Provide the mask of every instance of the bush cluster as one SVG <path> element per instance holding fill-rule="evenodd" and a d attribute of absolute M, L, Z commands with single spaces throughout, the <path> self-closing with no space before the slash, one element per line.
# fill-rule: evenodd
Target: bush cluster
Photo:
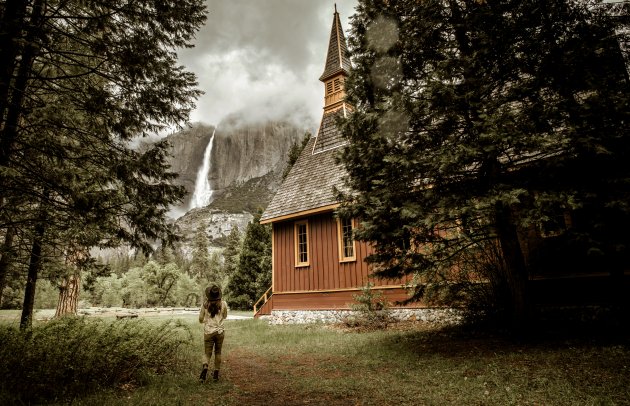
<path fill-rule="evenodd" d="M 21 332 L 14 326 L 0 326 L 0 404 L 34 403 L 71 399 L 97 389 L 131 383 L 139 384 L 150 374 L 161 373 L 173 368 L 181 361 L 180 351 L 191 342 L 191 333 L 186 326 L 176 321 L 169 321 L 159 324 L 152 324 L 143 320 L 123 320 L 117 321 L 89 320 L 85 318 L 63 318 Z"/>
<path fill-rule="evenodd" d="M 373 284 L 370 282 L 361 288 L 361 293 L 353 296 L 356 303 L 351 303 L 350 308 L 354 311 L 353 315 L 346 318 L 344 322 L 348 327 L 361 328 L 369 330 L 386 328 L 392 321 L 391 315 L 389 309 L 390 305 L 381 291 L 376 292 L 372 290 Z"/>

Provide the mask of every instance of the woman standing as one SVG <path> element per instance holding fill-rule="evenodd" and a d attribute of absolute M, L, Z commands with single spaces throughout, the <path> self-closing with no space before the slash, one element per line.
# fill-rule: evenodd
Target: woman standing
<path fill-rule="evenodd" d="M 214 349 L 215 360 L 214 358 L 214 372 L 213 377 L 214 381 L 218 381 L 221 361 L 221 351 L 224 338 L 224 331 L 223 322 L 227 317 L 227 303 L 221 300 L 221 290 L 218 285 L 213 285 L 206 288 L 205 293 L 206 299 L 199 313 L 199 322 L 204 324 L 204 347 L 203 368 L 199 379 L 201 383 L 206 381 L 208 370 L 208 366 Z"/>

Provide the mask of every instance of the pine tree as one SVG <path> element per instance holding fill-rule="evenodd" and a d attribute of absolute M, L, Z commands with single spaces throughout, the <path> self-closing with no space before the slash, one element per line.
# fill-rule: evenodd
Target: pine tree
<path fill-rule="evenodd" d="M 294 142 L 291 146 L 288 153 L 287 160 L 287 165 L 282 174 L 282 179 L 284 180 L 297 160 L 300 155 L 302 151 L 310 140 L 311 136 L 310 132 L 306 132 L 303 139 L 301 143 Z"/>
<path fill-rule="evenodd" d="M 176 175 L 169 172 L 166 162 L 167 144 L 161 141 L 142 153 L 132 148 L 131 138 L 150 134 L 185 121 L 199 93 L 194 76 L 177 64 L 176 49 L 189 46 L 194 34 L 205 19 L 203 2 L 199 0 L 130 2 L 110 1 L 78 1 L 16 0 L 0 8 L 0 51 L 0 198 L 0 231 L 4 236 L 6 248 L 10 227 L 20 227 L 33 236 L 29 254 L 28 281 L 24 303 L 23 326 L 30 324 L 35 283 L 40 267 L 43 241 L 59 234 L 70 235 L 86 230 L 90 238 L 81 242 L 86 245 L 115 246 L 124 242 L 136 248 L 151 252 L 151 241 L 161 239 L 168 244 L 176 238 L 165 221 L 165 215 L 170 205 L 182 199 L 184 189 L 170 185 Z M 4 278 L 6 264 L 2 261 L 0 281 Z"/>
<path fill-rule="evenodd" d="M 227 277 L 230 278 L 234 275 L 237 270 L 240 256 L 242 242 L 241 241 L 242 236 L 237 226 L 235 226 L 230 230 L 230 234 L 228 236 L 226 246 L 223 252 L 224 267 L 224 271 Z"/>
<path fill-rule="evenodd" d="M 268 289 L 271 284 L 271 229 L 269 225 L 262 225 L 259 223 L 262 212 L 259 210 L 255 215 L 252 221 L 248 224 L 243 241 L 236 271 L 232 275 L 229 282 L 228 287 L 230 294 L 229 303 L 231 307 L 239 309 L 251 309 L 255 301 Z"/>
<path fill-rule="evenodd" d="M 189 271 L 191 276 L 199 280 L 206 279 L 205 276 L 209 269 L 208 237 L 206 233 L 206 228 L 204 223 L 199 223 L 193 242 L 192 258 Z"/>
<path fill-rule="evenodd" d="M 514 326 L 522 328 L 529 318 L 530 304 L 527 283 L 531 270 L 519 243 L 519 234 L 531 226 L 542 227 L 558 214 L 570 210 L 582 218 L 574 237 L 583 242 L 581 256 L 596 247 L 621 247 L 626 259 L 630 243 L 625 232 L 612 242 L 610 233 L 596 232 L 606 218 L 628 225 L 630 172 L 627 162 L 630 149 L 627 125 L 630 113 L 629 83 L 615 32 L 615 24 L 627 24 L 628 19 L 613 21 L 599 4 L 569 0 L 486 0 L 442 0 L 412 1 L 360 0 L 349 40 L 355 66 L 347 83 L 349 100 L 357 109 L 343 125 L 343 133 L 351 142 L 341 158 L 349 174 L 348 183 L 353 192 L 343 196 L 342 214 L 360 218 L 363 226 L 356 232 L 359 239 L 376 242 L 376 252 L 368 260 L 376 265 L 378 276 L 397 278 L 408 273 L 420 277 L 412 301 L 422 298 L 430 284 L 439 285 L 467 260 L 482 257 L 481 252 L 499 242 L 498 276 Z M 589 217 L 593 211 L 602 222 Z"/>

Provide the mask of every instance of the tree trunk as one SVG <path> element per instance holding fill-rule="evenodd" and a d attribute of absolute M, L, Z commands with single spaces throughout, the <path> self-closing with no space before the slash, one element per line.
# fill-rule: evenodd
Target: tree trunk
<path fill-rule="evenodd" d="M 20 329 L 23 330 L 32 326 L 32 321 L 36 283 L 39 270 L 41 266 L 41 256 L 44 234 L 46 229 L 44 221 L 39 221 L 35 227 L 35 231 L 33 239 L 31 252 L 28 269 L 28 273 L 24 299 L 20 324 Z"/>
<path fill-rule="evenodd" d="M 79 271 L 64 278 L 59 289 L 59 297 L 55 315 L 56 318 L 67 315 L 78 315 L 78 299 L 79 297 L 81 280 Z"/>
<path fill-rule="evenodd" d="M 18 126 L 23 114 L 24 101 L 27 96 L 27 91 L 33 63 L 41 47 L 44 0 L 35 0 L 29 7 L 29 2 L 22 0 L 5 2 L 10 5 L 5 6 L 3 17 L 1 21 L 0 46 L 3 62 L 0 62 L 0 167 L 7 166 L 12 156 L 14 145 L 18 137 Z M 0 194 L 4 194 L 6 182 L 6 175 L 0 171 Z M 30 316 L 23 314 L 23 320 L 21 320 L 21 328 L 31 324 Z M 25 23 L 25 14 L 30 7 L 30 22 Z M 34 266 L 39 268 L 39 258 L 38 258 Z M 26 27 L 26 34 L 23 39 L 23 32 Z M 25 295 L 25 304 L 29 300 Z M 41 254 L 41 240 L 39 248 Z M 17 69 L 17 75 L 13 75 Z M 31 267 L 29 263 L 29 274 Z M 19 59 L 19 63 L 15 62 Z"/>
<path fill-rule="evenodd" d="M 2 58 L 0 58 L 0 129 L 4 127 L 3 121 L 6 113 L 11 84 L 14 77 L 14 73 L 18 54 L 19 53 L 25 16 L 26 15 L 27 1 L 6 1 L 1 24 L 3 28 L 0 32 L 0 48 L 2 51 Z"/>
<path fill-rule="evenodd" d="M 506 266 L 506 280 L 508 284 L 512 308 L 508 309 L 511 316 L 512 326 L 515 332 L 520 334 L 525 333 L 531 318 L 531 310 L 528 292 L 528 274 L 523 255 L 518 238 L 517 228 L 513 217 L 511 207 L 502 203 L 497 203 L 495 215 L 496 215 L 495 222 L 499 241 L 502 253 Z"/>
<path fill-rule="evenodd" d="M 11 258 L 13 253 L 13 239 L 15 231 L 14 227 L 9 227 L 6 232 L 5 236 L 5 240 L 1 250 L 0 251 L 1 256 L 0 259 L 0 307 L 2 303 L 2 295 L 6 282 L 6 277 L 8 273 L 11 262 Z"/>

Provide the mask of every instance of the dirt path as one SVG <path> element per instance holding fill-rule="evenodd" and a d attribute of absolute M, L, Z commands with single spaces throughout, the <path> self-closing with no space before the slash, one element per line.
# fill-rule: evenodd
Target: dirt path
<path fill-rule="evenodd" d="M 364 403 L 355 397 L 342 394 L 334 394 L 319 390 L 315 387 L 306 388 L 295 386 L 296 376 L 300 377 L 299 381 L 310 380 L 329 380 L 341 377 L 341 371 L 331 371 L 328 365 L 341 362 L 338 360 L 301 356 L 284 355 L 278 358 L 276 362 L 270 362 L 269 358 L 260 357 L 253 353 L 239 349 L 230 352 L 226 358 L 226 367 L 223 372 L 224 378 L 233 384 L 234 388 L 233 392 L 229 394 L 231 398 L 230 404 L 243 405 L 340 405 L 360 405 Z M 347 374 L 344 379 L 348 379 Z"/>

